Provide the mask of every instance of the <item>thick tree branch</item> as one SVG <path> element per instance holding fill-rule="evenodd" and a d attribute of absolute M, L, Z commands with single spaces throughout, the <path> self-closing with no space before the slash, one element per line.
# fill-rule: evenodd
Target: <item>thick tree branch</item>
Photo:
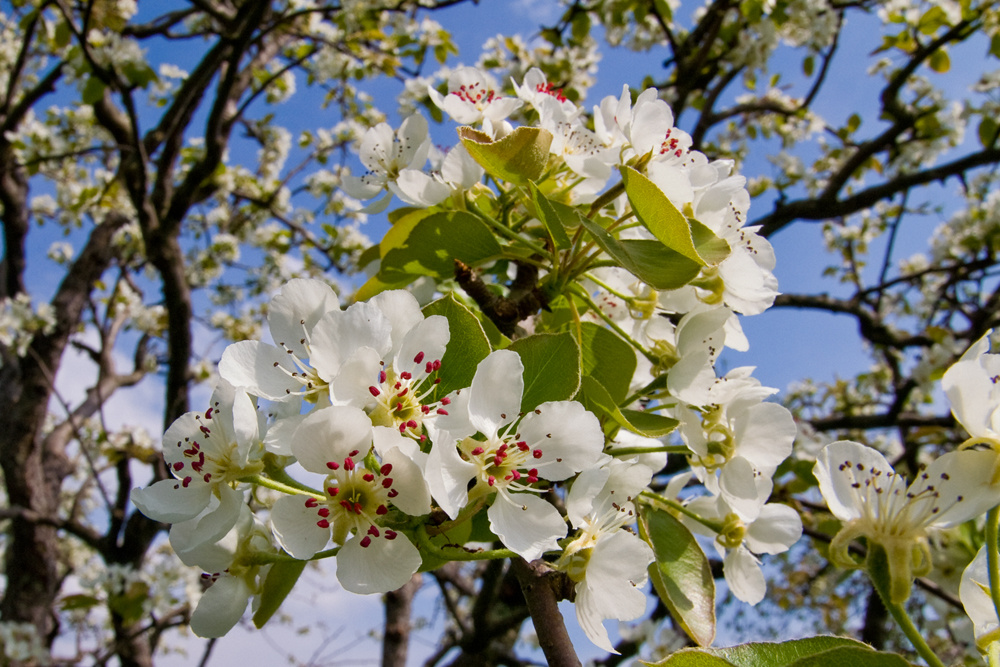
<path fill-rule="evenodd" d="M 514 558 L 511 566 L 521 585 L 540 645 L 550 667 L 579 667 L 581 664 L 570 639 L 557 604 L 564 587 L 563 574 L 553 571 L 548 564 L 539 559 L 530 563 L 520 558 Z"/>

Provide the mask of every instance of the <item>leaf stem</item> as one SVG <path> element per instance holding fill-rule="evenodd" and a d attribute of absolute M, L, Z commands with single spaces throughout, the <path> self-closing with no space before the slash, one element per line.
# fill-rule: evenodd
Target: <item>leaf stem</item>
<path fill-rule="evenodd" d="M 313 497 L 317 500 L 326 500 L 327 496 L 317 491 L 296 482 L 295 485 L 289 484 L 258 475 L 251 475 L 240 480 L 276 490 L 291 495 L 307 495 Z"/>
<path fill-rule="evenodd" d="M 887 608 L 900 628 L 920 655 L 930 667 L 945 667 L 944 663 L 939 659 L 924 639 L 919 630 L 914 624 L 902 604 L 893 602 L 883 597 Z"/>
<path fill-rule="evenodd" d="M 704 518 L 699 515 L 692 512 L 681 503 L 677 501 L 649 491 L 644 491 L 640 494 L 642 498 L 650 499 L 682 514 L 692 519 L 705 526 L 714 532 L 721 534 L 724 529 L 724 525 L 720 522 Z"/>
<path fill-rule="evenodd" d="M 421 525 L 417 529 L 415 534 L 421 548 L 442 559 L 450 561 L 460 561 L 491 560 L 505 558 L 513 558 L 518 556 L 514 552 L 508 549 L 496 549 L 472 551 L 460 545 L 445 545 L 448 550 L 433 543 L 431 537 L 428 533 L 426 526 Z"/>

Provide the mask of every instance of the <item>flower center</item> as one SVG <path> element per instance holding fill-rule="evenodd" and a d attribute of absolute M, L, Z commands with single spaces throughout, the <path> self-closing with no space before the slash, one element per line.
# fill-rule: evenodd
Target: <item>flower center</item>
<path fill-rule="evenodd" d="M 217 483 L 232 483 L 248 476 L 260 473 L 263 469 L 263 463 L 259 460 L 239 462 L 234 456 L 237 452 L 238 442 L 227 440 L 224 428 L 212 429 L 212 422 L 218 414 L 218 401 L 214 406 L 207 409 L 204 415 L 196 415 L 200 431 L 204 440 L 205 447 L 196 439 L 187 436 L 183 441 L 177 441 L 176 446 L 182 449 L 183 460 L 174 462 L 171 466 L 174 474 L 180 481 L 182 486 L 186 488 L 198 477 L 206 484 Z"/>
<path fill-rule="evenodd" d="M 538 482 L 538 467 L 527 467 L 530 463 L 542 457 L 542 450 L 538 448 L 533 449 L 524 441 L 508 441 L 504 436 L 482 442 L 468 436 L 458 445 L 464 458 L 474 463 L 478 467 L 477 476 L 481 483 L 499 490 L 526 491 L 538 491 L 526 485 Z"/>
<path fill-rule="evenodd" d="M 353 459 L 360 454 L 356 449 L 340 463 L 333 461 L 327 462 L 327 468 L 331 471 L 324 483 L 326 499 L 307 498 L 304 503 L 307 508 L 315 509 L 318 518 L 317 525 L 322 528 L 332 528 L 333 540 L 342 545 L 350 533 L 363 535 L 360 542 L 361 547 L 369 547 L 373 538 L 396 539 L 396 531 L 380 528 L 377 523 L 378 518 L 387 514 L 389 501 L 399 494 L 393 487 L 392 464 L 385 464 L 377 471 L 373 472 Z"/>
<path fill-rule="evenodd" d="M 391 368 L 379 372 L 378 384 L 369 386 L 369 392 L 376 400 L 376 406 L 370 414 L 373 424 L 379 426 L 391 426 L 397 428 L 401 434 L 422 440 L 426 437 L 420 432 L 423 421 L 436 415 L 448 415 L 446 408 L 451 402 L 447 396 L 437 401 L 430 400 L 429 396 L 440 381 L 440 377 L 429 378 L 441 369 L 441 360 L 424 361 L 426 354 L 422 351 L 415 355 L 413 362 L 419 367 L 415 373 L 404 371 L 397 373 Z"/>

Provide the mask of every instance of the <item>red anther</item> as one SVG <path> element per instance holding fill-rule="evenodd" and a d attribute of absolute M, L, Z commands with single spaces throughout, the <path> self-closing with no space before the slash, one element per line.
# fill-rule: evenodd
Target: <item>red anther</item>
<path fill-rule="evenodd" d="M 513 475 L 506 475 L 504 478 L 505 481 L 509 481 L 513 479 L 512 476 Z"/>
<path fill-rule="evenodd" d="M 427 436 L 422 434 L 423 435 L 420 435 L 419 439 L 421 443 L 425 442 L 427 440 Z"/>
<path fill-rule="evenodd" d="M 367 473 L 363 475 L 363 477 L 364 481 L 369 482 L 375 481 L 374 480 L 374 474 L 370 473 Z"/>
<path fill-rule="evenodd" d="M 535 468 L 533 468 L 528 471 L 528 475 L 537 477 L 539 471 Z"/>
<path fill-rule="evenodd" d="M 397 381 L 394 385 L 394 389 L 398 390 L 402 387 L 401 382 L 399 382 Z"/>
<path fill-rule="evenodd" d="M 431 407 L 422 404 L 420 408 L 422 413 L 426 415 L 427 414 L 431 411 Z"/>
<path fill-rule="evenodd" d="M 416 429 L 418 427 L 418 423 L 416 421 L 411 419 L 406 422 L 407 427 L 412 429 Z"/>
<path fill-rule="evenodd" d="M 520 441 L 516 443 L 517 446 L 522 452 L 530 450 L 528 444 L 524 441 Z"/>
<path fill-rule="evenodd" d="M 394 409 L 396 411 L 401 411 L 403 408 L 402 403 L 398 401 Z"/>
<path fill-rule="evenodd" d="M 408 380 L 412 379 L 412 374 L 406 371 L 403 371 L 400 375 L 401 379 Z"/>
<path fill-rule="evenodd" d="M 433 382 L 432 384 L 436 385 L 440 383 L 441 382 L 441 378 L 436 378 Z"/>
<path fill-rule="evenodd" d="M 405 423 L 401 423 L 398 428 L 400 433 L 404 434 L 406 429 L 406 425 Z"/>
<path fill-rule="evenodd" d="M 505 454 L 508 447 L 508 443 L 504 443 L 502 444 L 501 444 L 497 451 L 500 454 Z"/>
<path fill-rule="evenodd" d="M 529 476 L 527 479 L 529 484 L 530 483 L 534 483 L 538 482 L 538 480 L 537 476 Z"/>
<path fill-rule="evenodd" d="M 381 475 L 387 475 L 391 473 L 392 468 L 392 464 L 388 463 L 386 463 L 381 466 L 380 471 Z"/>
<path fill-rule="evenodd" d="M 212 475 L 211 473 L 208 473 L 204 474 L 203 478 L 206 483 L 209 483 L 211 479 Z"/>
<path fill-rule="evenodd" d="M 213 408 L 209 407 L 206 411 L 205 415 L 206 419 L 210 419 L 212 418 Z"/>
<path fill-rule="evenodd" d="M 327 492 L 331 497 L 335 497 L 339 492 L 339 488 L 333 487 L 327 487 Z"/>
<path fill-rule="evenodd" d="M 415 364 L 421 364 L 423 360 L 425 355 L 423 351 L 419 351 L 415 356 L 413 360 Z"/>
<path fill-rule="evenodd" d="M 363 507 L 361 503 L 354 503 L 353 510 L 356 514 L 360 515 L 363 511 Z"/>
<path fill-rule="evenodd" d="M 183 451 L 183 455 L 190 457 L 195 456 L 199 451 L 200 450 L 196 447 L 198 446 L 193 446 L 193 447 Z"/>
<path fill-rule="evenodd" d="M 517 470 L 513 470 L 512 473 L 513 479 L 516 481 L 520 479 L 521 475 Z"/>
<path fill-rule="evenodd" d="M 373 397 L 378 397 L 381 393 L 379 389 L 374 386 L 371 386 L 368 388 L 370 393 Z"/>
<path fill-rule="evenodd" d="M 385 382 L 387 377 L 385 372 L 384 370 L 379 372 L 379 380 L 380 384 Z"/>
<path fill-rule="evenodd" d="M 451 404 L 451 400 L 450 398 L 446 396 L 447 397 L 442 398 L 440 402 L 441 404 L 446 406 Z"/>
<path fill-rule="evenodd" d="M 372 525 L 367 532 L 369 536 L 370 535 L 374 537 L 379 537 L 380 533 L 378 529 L 373 525 Z"/>
<path fill-rule="evenodd" d="M 437 414 L 446 416 L 449 414 L 446 410 L 442 409 L 439 408 L 436 412 Z"/>
<path fill-rule="evenodd" d="M 308 498 L 305 502 L 305 507 L 309 508 L 313 508 L 318 506 L 318 501 L 314 498 Z"/>
<path fill-rule="evenodd" d="M 472 451 L 471 454 L 474 455 L 480 455 L 484 453 L 484 448 L 480 446 L 476 446 Z"/>
<path fill-rule="evenodd" d="M 349 471 L 353 471 L 355 468 L 355 463 L 351 457 L 344 458 L 344 466 L 345 470 Z"/>
<path fill-rule="evenodd" d="M 173 468 L 175 471 L 179 471 L 184 468 L 184 463 L 182 462 L 177 462 L 173 464 Z"/>
<path fill-rule="evenodd" d="M 396 489 L 390 489 L 386 495 L 390 498 L 395 498 L 398 494 L 398 490 Z"/>
<path fill-rule="evenodd" d="M 366 535 L 365 537 L 361 539 L 360 544 L 361 547 L 366 548 L 370 545 L 371 541 L 370 537 Z"/>
<path fill-rule="evenodd" d="M 329 517 L 330 513 L 330 509 L 327 507 L 321 507 L 317 512 L 318 515 L 324 518 Z"/>
<path fill-rule="evenodd" d="M 330 527 L 330 522 L 326 519 L 320 519 L 317 523 L 316 525 L 321 528 L 325 529 Z"/>
<path fill-rule="evenodd" d="M 359 455 L 359 450 L 352 450 L 349 454 L 350 457 L 355 457 Z"/>
<path fill-rule="evenodd" d="M 192 480 L 192 479 L 189 475 L 182 480 L 182 484 L 184 488 L 187 488 L 190 484 Z"/>
<path fill-rule="evenodd" d="M 405 396 L 408 392 L 410 387 L 406 387 L 396 395 L 397 398 L 401 398 Z M 398 384 L 397 387 L 398 389 Z"/>
<path fill-rule="evenodd" d="M 390 529 L 386 529 L 385 534 L 385 538 L 388 540 L 392 540 L 396 538 L 397 534 L 396 532 Z"/>
<path fill-rule="evenodd" d="M 350 502 L 346 500 L 343 500 L 338 504 L 348 511 L 352 511 L 352 507 Z"/>
<path fill-rule="evenodd" d="M 200 429 L 207 437 L 211 433 L 210 429 L 203 425 L 200 425 Z"/>
<path fill-rule="evenodd" d="M 424 369 L 426 374 L 430 374 L 434 371 L 433 362 L 428 361 L 425 365 Z"/>
<path fill-rule="evenodd" d="M 329 461 L 326 465 L 329 469 L 334 470 L 338 470 L 340 466 L 339 464 L 333 461 Z"/>
<path fill-rule="evenodd" d="M 203 465 L 203 460 L 198 461 L 191 462 L 191 468 L 196 472 L 201 473 Z"/>
<path fill-rule="evenodd" d="M 504 456 L 498 454 L 494 456 L 494 465 L 498 467 L 502 465 L 504 460 Z"/>
<path fill-rule="evenodd" d="M 384 515 L 388 513 L 388 508 L 384 505 L 379 505 L 379 506 L 376 511 L 376 514 L 380 516 Z"/>
<path fill-rule="evenodd" d="M 533 458 L 538 459 L 542 457 L 542 451 L 539 449 L 535 449 L 532 453 Z"/>
<path fill-rule="evenodd" d="M 436 371 L 440 369 L 441 365 L 441 361 L 438 359 L 433 362 L 433 370 Z"/>
<path fill-rule="evenodd" d="M 487 481 L 488 481 L 489 486 L 494 486 L 496 481 L 494 476 L 490 475 L 492 476 L 489 476 Z"/>

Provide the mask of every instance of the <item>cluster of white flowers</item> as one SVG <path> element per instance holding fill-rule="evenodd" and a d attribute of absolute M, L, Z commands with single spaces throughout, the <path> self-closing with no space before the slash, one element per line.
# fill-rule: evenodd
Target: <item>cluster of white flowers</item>
<path fill-rule="evenodd" d="M 32 623 L 0 622 L 0 656 L 4 663 L 45 665 L 50 664 L 50 656 Z"/>
<path fill-rule="evenodd" d="M 0 345 L 11 348 L 17 356 L 24 356 L 35 334 L 41 332 L 46 334 L 51 332 L 56 324 L 54 311 L 48 303 L 43 303 L 38 306 L 37 310 L 33 307 L 29 296 L 24 293 L 17 293 L 13 299 L 7 298 L 0 299 Z"/>
<path fill-rule="evenodd" d="M 604 265 L 580 276 L 581 325 L 607 327 L 636 350 L 631 399 L 621 405 L 679 426 L 676 437 L 685 446 L 692 472 L 663 480 L 668 441 L 619 430 L 608 436 L 600 418 L 575 400 L 549 400 L 521 411 L 528 384 L 525 359 L 502 345 L 480 356 L 468 387 L 438 392 L 443 358 L 454 333 L 444 315 L 424 315 L 411 291 L 387 290 L 344 308 L 334 290 L 319 280 L 288 281 L 266 308 L 270 342 L 247 340 L 228 346 L 219 363 L 220 382 L 207 409 L 183 415 L 164 434 L 164 454 L 173 477 L 132 493 L 133 502 L 148 516 L 173 524 L 170 541 L 184 562 L 202 568 L 216 580 L 195 611 L 195 631 L 210 636 L 224 635 L 261 591 L 270 562 L 336 556 L 338 581 L 357 594 L 387 592 L 405 584 L 429 557 L 461 559 L 476 551 L 440 542 L 482 510 L 500 548 L 474 557 L 544 558 L 576 583 L 576 614 L 591 641 L 613 652 L 603 620 L 633 620 L 643 613 L 652 548 L 633 528 L 643 511 L 684 513 L 693 530 L 714 538 L 732 593 L 751 604 L 763 598 L 765 586 L 757 555 L 785 552 L 801 535 L 801 520 L 790 507 L 768 502 L 777 466 L 789 455 L 796 428 L 788 410 L 764 400 L 777 391 L 761 386 L 748 367 L 717 376 L 715 365 L 722 348 L 748 349 L 738 317 L 763 312 L 777 295 L 772 246 L 746 225 L 749 194 L 730 161 L 709 161 L 673 123 L 672 113 L 651 88 L 633 99 L 628 88 L 593 107 L 591 130 L 581 109 L 533 67 L 508 96 L 491 76 L 466 66 L 447 75 L 447 93 L 431 87 L 427 95 L 449 116 L 497 143 L 516 131 L 508 118 L 522 108 L 548 136 L 548 176 L 570 205 L 594 206 L 625 219 L 631 218 L 629 193 L 609 187 L 616 170 L 639 172 L 687 220 L 728 250 L 714 263 L 706 262 L 684 287 L 657 290 L 623 268 Z M 381 212 L 395 196 L 409 206 L 466 209 L 466 198 L 497 196 L 483 181 L 485 168 L 462 143 L 438 156 L 423 116 L 411 114 L 397 129 L 380 122 L 360 137 L 360 159 L 367 172 L 341 177 L 343 190 Z M 247 491 L 256 484 L 278 493 L 254 497 L 269 503 L 267 525 L 248 511 Z M 615 232 L 624 243 L 660 243 L 650 228 L 634 224 Z M 293 461 L 311 480 L 292 479 L 286 469 Z"/>

